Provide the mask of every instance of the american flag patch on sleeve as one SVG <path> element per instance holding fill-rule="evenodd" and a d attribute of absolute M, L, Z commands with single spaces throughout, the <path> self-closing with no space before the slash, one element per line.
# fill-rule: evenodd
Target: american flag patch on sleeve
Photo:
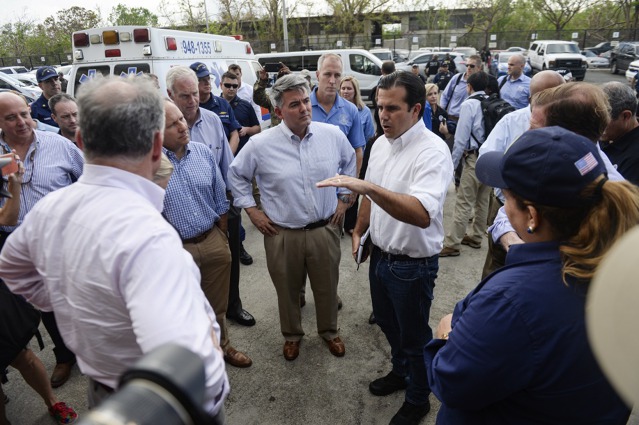
<path fill-rule="evenodd" d="M 576 167 L 582 176 L 586 174 L 595 168 L 598 164 L 597 160 L 592 153 L 589 153 L 574 163 Z"/>

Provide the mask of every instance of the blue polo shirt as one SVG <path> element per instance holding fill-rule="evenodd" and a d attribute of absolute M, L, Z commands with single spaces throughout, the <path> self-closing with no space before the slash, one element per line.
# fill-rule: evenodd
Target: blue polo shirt
<path fill-rule="evenodd" d="M 353 103 L 349 102 L 337 95 L 334 105 L 328 113 L 324 110 L 318 102 L 316 94 L 317 87 L 311 93 L 310 98 L 312 106 L 312 121 L 321 122 L 331 124 L 338 126 L 347 137 L 351 145 L 355 149 L 366 146 L 366 142 L 357 107 Z"/>
<path fill-rule="evenodd" d="M 237 96 L 229 102 L 234 112 L 237 121 L 244 127 L 252 127 L 260 124 L 255 113 L 255 111 L 249 102 Z M 249 140 L 250 136 L 246 135 L 239 138 L 239 146 L 236 153 L 236 156 L 241 149 Z"/>
<path fill-rule="evenodd" d="M 238 130 L 242 127 L 236 119 L 233 109 L 229 103 L 223 98 L 211 94 L 210 99 L 206 102 L 198 104 L 200 107 L 213 112 L 219 117 L 223 125 L 227 139 L 230 139 L 230 133 L 235 130 Z"/>
<path fill-rule="evenodd" d="M 41 122 L 50 126 L 54 127 L 59 128 L 58 124 L 51 118 L 51 111 L 48 105 L 48 100 L 44 97 L 44 93 L 30 105 L 31 109 L 31 114 L 32 118 L 36 119 Z"/>
<path fill-rule="evenodd" d="M 521 109 L 527 107 L 529 104 L 530 90 L 530 84 L 531 78 L 523 74 L 514 80 L 510 79 L 508 75 L 503 76 L 498 79 L 500 86 L 504 78 L 507 78 L 506 82 L 501 87 L 499 92 L 502 99 L 508 102 L 517 109 Z"/>

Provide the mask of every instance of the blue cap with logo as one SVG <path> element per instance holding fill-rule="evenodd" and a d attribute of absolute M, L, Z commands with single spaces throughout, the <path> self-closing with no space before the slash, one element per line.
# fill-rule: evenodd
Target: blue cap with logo
<path fill-rule="evenodd" d="M 55 77 L 57 78 L 58 77 L 58 73 L 53 66 L 45 66 L 40 68 L 36 71 L 36 76 L 37 82 L 42 82 Z"/>
<path fill-rule="evenodd" d="M 583 189 L 601 175 L 607 175 L 605 166 L 595 144 L 587 138 L 560 127 L 554 126 L 527 131 L 509 147 L 504 154 L 498 151 L 488 152 L 480 156 L 476 164 L 476 175 L 481 182 L 489 186 L 509 190 L 526 200 L 546 206 L 567 208 L 591 205 L 594 198 L 582 196 Z"/>
<path fill-rule="evenodd" d="M 207 65 L 201 62 L 196 62 L 192 64 L 191 63 L 190 67 L 196 74 L 198 78 L 203 78 L 207 76 L 211 75 L 211 73 Z"/>

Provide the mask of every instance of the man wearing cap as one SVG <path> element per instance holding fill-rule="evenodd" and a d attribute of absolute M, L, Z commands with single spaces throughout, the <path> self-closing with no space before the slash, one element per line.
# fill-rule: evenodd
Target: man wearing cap
<path fill-rule="evenodd" d="M 355 154 L 344 134 L 334 126 L 312 121 L 308 82 L 300 75 L 287 75 L 278 79 L 272 88 L 271 94 L 276 112 L 282 121 L 279 125 L 252 137 L 233 162 L 229 170 L 229 180 L 237 207 L 244 208 L 254 225 L 263 234 L 268 270 L 277 293 L 281 331 L 285 339 L 283 354 L 286 360 L 292 361 L 298 357 L 303 332 L 299 295 L 308 274 L 316 305 L 317 330 L 333 355 L 339 357 L 345 355 L 345 346 L 340 338 L 337 320 L 337 286 L 339 278 L 340 246 L 340 221 L 335 214 L 339 204 L 350 204 L 350 190 L 342 189 L 337 192 L 334 188 L 319 189 L 314 184 L 340 172 L 353 176 L 355 172 Z M 263 211 L 258 210 L 252 194 L 251 180 L 255 177 L 261 190 Z"/>
<path fill-rule="evenodd" d="M 225 133 L 233 154 L 235 154 L 239 145 L 239 134 L 238 130 L 241 129 L 241 125 L 237 121 L 233 110 L 229 103 L 224 99 L 213 94 L 211 90 L 211 73 L 207 65 L 201 62 L 195 62 L 189 66 L 196 74 L 198 80 L 199 102 L 200 107 L 214 112 L 220 119 L 224 127 Z"/>
<path fill-rule="evenodd" d="M 51 118 L 51 111 L 48 104 L 49 99 L 58 94 L 61 93 L 61 83 L 57 72 L 54 67 L 49 66 L 45 66 L 38 69 L 36 73 L 36 78 L 39 86 L 42 91 L 42 95 L 35 101 L 31 105 L 31 117 L 50 126 L 59 127 L 57 123 Z"/>
<path fill-rule="evenodd" d="M 418 77 L 419 77 L 422 82 L 422 83 L 426 84 L 426 78 L 420 73 L 419 69 L 419 65 L 415 64 L 414 64 L 411 69 L 411 72 Z"/>
<path fill-rule="evenodd" d="M 0 93 L 0 147 L 5 154 L 15 149 L 25 166 L 25 173 L 23 177 L 18 225 L 0 227 L 0 250 L 10 234 L 20 226 L 25 217 L 38 201 L 49 193 L 70 185 L 76 181 L 82 173 L 84 162 L 82 152 L 71 142 L 58 134 L 36 130 L 29 111 L 29 107 L 23 97 L 12 92 Z M 75 356 L 66 346 L 60 335 L 53 313 L 43 311 L 42 320 L 54 343 L 54 352 L 56 359 L 56 365 L 51 377 L 51 383 L 54 388 L 61 386 L 68 380 L 72 367 L 75 363 Z M 4 205 L 5 199 L 1 199 L 0 206 Z"/>
<path fill-rule="evenodd" d="M 75 137 L 78 126 L 78 110 L 76 102 L 72 96 L 65 93 L 60 93 L 51 98 L 48 103 L 53 121 L 57 123 L 59 127 L 60 134 L 75 144 L 76 142 Z"/>

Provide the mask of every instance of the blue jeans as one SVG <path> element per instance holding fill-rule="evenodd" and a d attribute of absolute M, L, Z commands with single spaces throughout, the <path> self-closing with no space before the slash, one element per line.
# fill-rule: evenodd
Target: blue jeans
<path fill-rule="evenodd" d="M 408 377 L 408 386 L 406 391 L 405 400 L 416 405 L 422 405 L 427 403 L 430 392 L 423 355 L 423 346 L 432 339 L 432 331 L 428 323 L 434 288 L 438 270 L 438 255 L 419 260 L 395 261 L 383 257 L 379 248 L 374 248 L 370 258 L 369 277 L 373 311 L 378 324 L 386 336 L 391 348 L 393 372 L 399 376 Z"/>

